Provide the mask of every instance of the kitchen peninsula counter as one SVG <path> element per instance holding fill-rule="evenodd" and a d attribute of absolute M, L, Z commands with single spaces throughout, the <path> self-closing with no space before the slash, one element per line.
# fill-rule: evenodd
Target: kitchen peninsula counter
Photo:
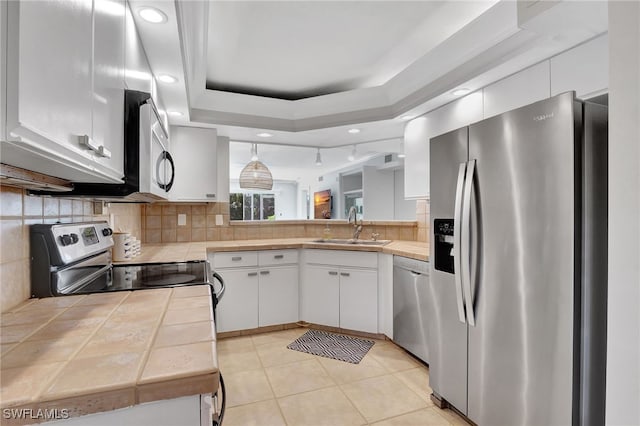
<path fill-rule="evenodd" d="M 230 241 L 216 241 L 181 243 L 146 244 L 142 245 L 142 253 L 131 261 L 121 262 L 113 262 L 117 264 L 130 264 L 150 262 L 180 262 L 192 260 L 203 260 L 207 258 L 207 252 L 219 252 L 282 249 L 313 248 L 318 249 L 380 252 L 388 254 L 398 255 L 418 260 L 429 261 L 429 245 L 425 242 L 396 240 L 384 245 L 369 245 L 337 244 L 313 241 L 318 239 L 304 238 L 275 238 L 273 239 L 238 240 Z"/>
<path fill-rule="evenodd" d="M 148 402 L 217 392 L 219 381 L 215 334 L 209 286 L 183 287 L 93 294 L 29 300 L 2 315 L 1 338 L 1 406 L 3 410 L 3 424 L 29 424 L 48 420 L 29 418 L 6 418 L 7 409 L 32 415 L 40 410 L 57 410 L 65 416 L 73 417 L 118 409 Z"/>

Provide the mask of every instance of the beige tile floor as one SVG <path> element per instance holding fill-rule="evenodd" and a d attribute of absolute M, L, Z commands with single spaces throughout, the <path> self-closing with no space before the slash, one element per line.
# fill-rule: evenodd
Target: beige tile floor
<path fill-rule="evenodd" d="M 227 407 L 224 419 L 224 426 L 277 426 L 281 425 L 298 426 L 340 425 L 417 426 L 453 425 L 468 426 L 466 422 L 453 411 L 437 409 L 430 400 L 428 368 L 392 343 L 378 340 L 361 362 L 356 365 L 290 350 L 285 347 L 305 332 L 304 328 L 218 340 L 217 346 L 219 363 L 227 388 Z"/>

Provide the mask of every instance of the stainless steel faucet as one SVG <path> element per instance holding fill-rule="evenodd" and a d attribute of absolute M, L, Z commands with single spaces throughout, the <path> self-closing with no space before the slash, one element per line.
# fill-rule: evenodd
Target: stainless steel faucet
<path fill-rule="evenodd" d="M 360 234 L 361 233 L 363 228 L 362 225 L 362 219 L 359 225 L 357 222 L 357 210 L 355 206 L 351 206 L 349 210 L 348 217 L 348 223 L 352 223 L 353 220 L 354 230 L 352 238 L 354 241 L 358 239 Z"/>

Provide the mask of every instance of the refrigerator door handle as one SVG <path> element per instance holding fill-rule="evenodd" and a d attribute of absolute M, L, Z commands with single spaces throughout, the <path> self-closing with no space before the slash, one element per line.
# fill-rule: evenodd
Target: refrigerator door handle
<path fill-rule="evenodd" d="M 454 241 L 453 245 L 454 253 L 454 277 L 456 297 L 458 317 L 460 322 L 466 323 L 464 310 L 463 287 L 461 273 L 461 235 L 462 213 L 462 202 L 466 168 L 466 163 L 460 163 L 455 194 L 454 217 Z"/>
<path fill-rule="evenodd" d="M 461 225 L 461 243 L 460 247 L 461 263 L 461 275 L 463 287 L 467 321 L 470 326 L 475 326 L 475 316 L 473 308 L 473 301 L 470 269 L 471 265 L 470 246 L 470 242 L 471 198 L 474 181 L 476 159 L 468 161 L 466 170 L 465 185 L 463 195 L 463 207 Z"/>

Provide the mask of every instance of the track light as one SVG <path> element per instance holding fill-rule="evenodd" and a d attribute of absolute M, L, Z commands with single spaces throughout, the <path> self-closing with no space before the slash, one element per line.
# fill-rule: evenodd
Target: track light
<path fill-rule="evenodd" d="M 350 161 L 354 161 L 356 157 L 356 145 L 353 145 L 353 148 L 350 155 L 348 156 L 348 160 Z"/>
<path fill-rule="evenodd" d="M 320 151 L 320 150 L 318 147 L 317 151 L 315 163 L 316 166 L 320 166 L 322 165 L 322 161 Z"/>
<path fill-rule="evenodd" d="M 258 160 L 257 149 L 257 144 L 252 144 L 251 153 L 251 161 L 256 161 Z"/>

